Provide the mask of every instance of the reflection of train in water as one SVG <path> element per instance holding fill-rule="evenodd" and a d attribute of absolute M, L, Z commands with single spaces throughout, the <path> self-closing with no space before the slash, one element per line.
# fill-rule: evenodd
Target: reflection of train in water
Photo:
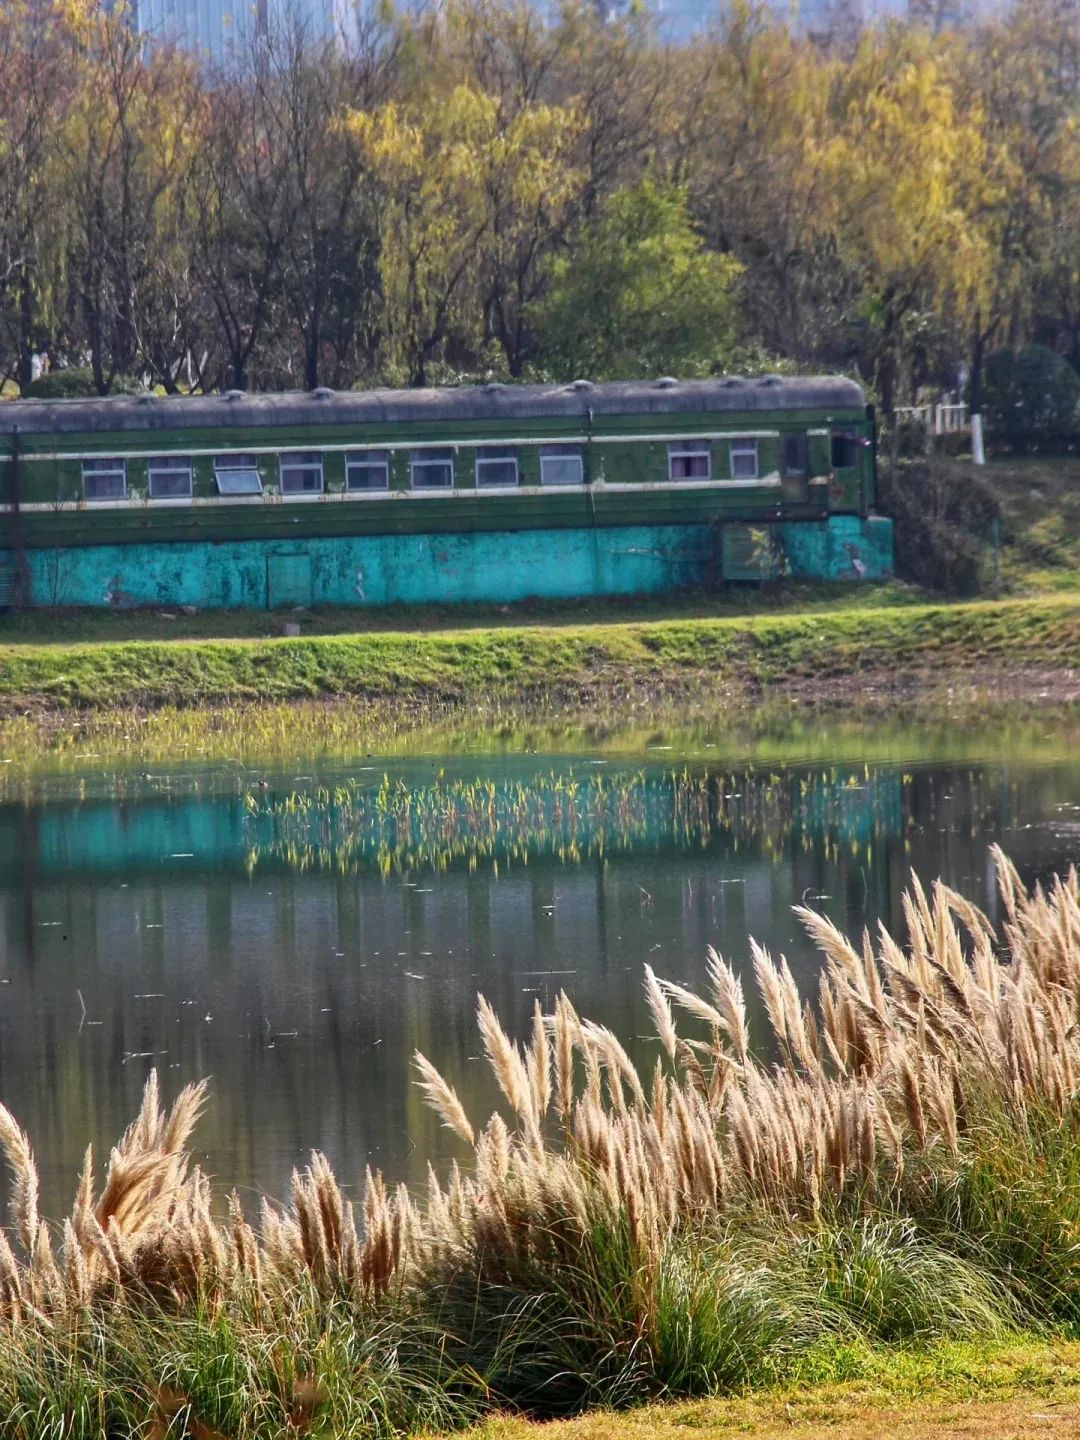
<path fill-rule="evenodd" d="M 779 572 L 822 578 L 881 577 L 892 571 L 892 523 L 874 514 L 874 453 L 863 393 L 852 380 L 764 378 L 526 386 L 491 385 L 455 389 L 192 397 L 125 396 L 86 400 L 14 402 L 0 410 L 0 590 L 31 604 L 193 604 L 206 607 L 490 600 L 663 591 L 723 579 L 762 580 Z"/>
<path fill-rule="evenodd" d="M 104 879 L 156 874 L 165 860 L 197 860 L 226 875 L 324 871 L 337 874 L 408 875 L 465 870 L 493 860 L 506 869 L 550 859 L 569 865 L 587 858 L 641 852 L 664 857 L 709 852 L 718 860 L 760 851 L 773 855 L 823 846 L 830 852 L 857 854 L 902 831 L 903 787 L 899 772 L 888 768 L 867 776 L 851 768 L 807 769 L 776 775 L 756 769 L 652 768 L 632 770 L 561 767 L 547 771 L 457 777 L 344 778 L 331 784 L 222 794 L 184 794 L 184 779 L 144 782 L 120 804 L 106 796 L 82 800 L 77 807 L 47 806 L 35 826 L 33 866 L 39 880 L 75 872 Z M 0 811 L 0 863 L 17 867 L 25 844 Z"/>

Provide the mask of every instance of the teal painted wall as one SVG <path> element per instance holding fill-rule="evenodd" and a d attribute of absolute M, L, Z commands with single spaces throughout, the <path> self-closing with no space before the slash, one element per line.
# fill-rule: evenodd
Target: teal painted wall
<path fill-rule="evenodd" d="M 893 571 L 893 523 L 890 518 L 879 516 L 834 515 L 821 522 L 784 523 L 779 526 L 790 572 L 794 577 L 836 580 L 879 580 L 891 578 Z"/>
<path fill-rule="evenodd" d="M 35 606 L 141 606 L 192 604 L 203 608 L 265 608 L 269 604 L 381 605 L 480 601 L 509 602 L 532 597 L 551 598 L 662 592 L 706 584 L 714 578 L 714 536 L 706 524 L 611 528 L 321 537 L 297 543 L 253 540 L 217 543 L 132 544 L 29 550 L 27 554 Z M 874 517 L 834 516 L 825 521 L 783 524 L 780 528 L 793 575 L 802 578 L 884 578 L 891 574 L 892 522 Z"/>

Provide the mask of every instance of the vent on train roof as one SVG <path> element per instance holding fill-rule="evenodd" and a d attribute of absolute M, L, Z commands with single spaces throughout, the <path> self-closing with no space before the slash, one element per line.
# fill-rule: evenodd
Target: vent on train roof
<path fill-rule="evenodd" d="M 739 388 L 743 386 L 745 382 L 743 377 L 735 376 L 728 376 L 722 382 L 723 386 L 727 388 Z"/>
<path fill-rule="evenodd" d="M 333 397 L 334 393 L 332 388 L 325 386 L 317 386 L 311 390 L 312 397 L 319 400 L 326 400 Z"/>
<path fill-rule="evenodd" d="M 573 391 L 580 392 L 587 391 L 593 389 L 593 382 L 585 378 L 579 378 L 572 381 L 570 387 Z"/>
<path fill-rule="evenodd" d="M 783 383 L 783 377 L 774 373 L 763 376 L 760 381 L 760 385 L 773 387 Z"/>
<path fill-rule="evenodd" d="M 654 388 L 663 389 L 668 389 L 675 388 L 679 382 L 675 377 L 668 376 L 664 376 L 657 379 L 654 383 Z"/>
<path fill-rule="evenodd" d="M 482 385 L 483 393 L 488 394 L 501 394 L 508 388 L 501 382 L 493 381 Z"/>
<path fill-rule="evenodd" d="M 231 389 L 226 391 L 224 397 L 227 402 L 232 402 L 245 398 L 245 392 L 238 389 Z"/>

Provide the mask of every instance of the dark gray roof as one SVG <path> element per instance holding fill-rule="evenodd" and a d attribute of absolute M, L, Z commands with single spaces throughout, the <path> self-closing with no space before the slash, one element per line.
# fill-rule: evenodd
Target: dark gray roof
<path fill-rule="evenodd" d="M 457 388 L 254 394 L 235 392 L 205 396 L 167 397 L 145 395 L 65 400 L 19 400 L 0 406 L 0 434 L 17 424 L 23 434 L 76 433 L 274 426 L 396 424 L 445 421 L 459 422 L 584 416 L 590 408 L 595 417 L 648 414 L 666 415 L 689 412 L 745 412 L 796 409 L 837 410 L 863 406 L 864 396 L 858 384 L 842 377 L 789 378 L 768 376 L 756 379 L 662 380 L 594 384 L 580 380 L 568 385 L 490 385 Z"/>

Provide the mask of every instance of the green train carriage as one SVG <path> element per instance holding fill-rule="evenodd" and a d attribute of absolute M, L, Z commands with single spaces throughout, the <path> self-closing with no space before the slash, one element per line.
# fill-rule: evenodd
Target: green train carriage
<path fill-rule="evenodd" d="M 666 592 L 728 580 L 759 580 L 779 572 L 806 578 L 882 578 L 892 573 L 892 524 L 874 513 L 874 449 L 860 386 L 843 378 L 724 379 L 416 390 L 182 397 L 130 396 L 64 401 L 15 401 L 0 408 L 0 589 L 26 605 L 194 605 L 202 607 L 459 602 Z"/>

